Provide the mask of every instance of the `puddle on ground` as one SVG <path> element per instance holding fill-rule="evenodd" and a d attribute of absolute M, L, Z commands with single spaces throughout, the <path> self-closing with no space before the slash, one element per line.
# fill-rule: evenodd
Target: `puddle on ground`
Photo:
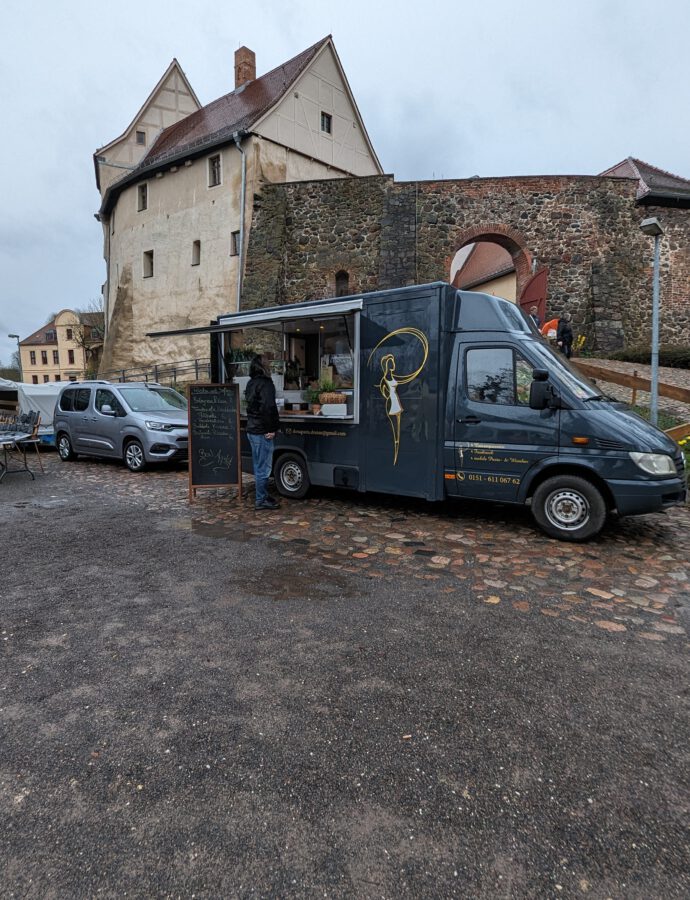
<path fill-rule="evenodd" d="M 288 600 L 331 601 L 334 597 L 343 598 L 351 598 L 357 596 L 357 592 L 353 590 L 352 581 L 346 579 L 339 573 L 329 572 L 328 579 L 323 581 L 317 580 L 313 571 L 303 574 L 299 572 L 291 571 L 287 568 L 274 578 L 262 574 L 260 589 L 256 592 L 276 601 Z"/>
<path fill-rule="evenodd" d="M 168 531 L 173 530 L 186 531 L 196 535 L 218 539 L 223 539 L 235 542 L 247 542 L 256 535 L 240 526 L 232 524 L 199 522 L 180 519 L 159 523 L 159 529 Z"/>

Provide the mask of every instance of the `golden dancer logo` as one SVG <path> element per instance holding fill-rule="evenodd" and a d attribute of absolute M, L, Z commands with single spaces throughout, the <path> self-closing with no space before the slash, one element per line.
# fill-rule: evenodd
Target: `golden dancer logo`
<path fill-rule="evenodd" d="M 398 395 L 398 389 L 400 385 L 408 384 L 417 378 L 426 364 L 429 349 L 427 336 L 418 329 L 410 327 L 403 327 L 392 332 L 385 336 L 372 350 L 368 360 L 369 365 L 377 350 L 387 343 L 391 339 L 400 335 L 409 335 L 420 342 L 422 353 L 422 360 L 420 365 L 413 371 L 407 374 L 401 374 L 396 371 L 396 359 L 394 353 L 387 353 L 381 357 L 380 363 L 383 374 L 378 386 L 381 394 L 386 402 L 386 413 L 392 429 L 394 444 L 394 455 L 393 464 L 396 465 L 399 451 L 402 414 L 404 410 Z"/>

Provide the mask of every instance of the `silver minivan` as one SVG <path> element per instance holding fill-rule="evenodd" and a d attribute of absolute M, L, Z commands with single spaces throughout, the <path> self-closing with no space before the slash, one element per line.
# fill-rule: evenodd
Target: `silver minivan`
<path fill-rule="evenodd" d="M 58 453 L 65 462 L 81 455 L 121 458 L 132 472 L 141 472 L 148 463 L 188 459 L 188 434 L 187 399 L 179 392 L 156 383 L 138 382 L 111 383 L 106 381 L 70 382 L 60 393 L 54 412 L 54 428 Z"/>

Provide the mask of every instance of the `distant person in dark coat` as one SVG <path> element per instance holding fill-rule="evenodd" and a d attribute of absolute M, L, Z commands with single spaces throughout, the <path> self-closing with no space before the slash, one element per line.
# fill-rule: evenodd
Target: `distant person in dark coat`
<path fill-rule="evenodd" d="M 531 307 L 530 311 L 530 315 L 536 326 L 539 331 L 542 323 L 540 318 L 538 314 L 538 308 L 536 305 Z"/>
<path fill-rule="evenodd" d="M 269 495 L 267 487 L 272 468 L 273 440 L 279 427 L 279 416 L 275 399 L 275 388 L 269 373 L 260 356 L 256 356 L 251 362 L 249 372 L 250 378 L 245 391 L 247 406 L 247 435 L 251 448 L 254 474 L 256 486 L 255 509 L 260 510 L 276 509 L 281 505 Z"/>
<path fill-rule="evenodd" d="M 572 354 L 573 334 L 571 323 L 571 318 L 568 313 L 564 313 L 559 319 L 557 333 L 557 345 L 563 354 L 570 360 Z"/>

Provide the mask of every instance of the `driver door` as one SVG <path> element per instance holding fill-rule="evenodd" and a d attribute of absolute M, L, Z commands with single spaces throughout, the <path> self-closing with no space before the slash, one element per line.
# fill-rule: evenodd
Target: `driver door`
<path fill-rule="evenodd" d="M 529 395 L 534 367 L 518 348 L 509 344 L 487 344 L 459 345 L 457 359 L 457 386 L 455 410 L 455 463 L 456 493 L 461 496 L 507 502 L 517 502 L 521 483 L 526 473 L 539 461 L 558 453 L 560 416 L 558 410 L 534 410 L 529 408 Z"/>

